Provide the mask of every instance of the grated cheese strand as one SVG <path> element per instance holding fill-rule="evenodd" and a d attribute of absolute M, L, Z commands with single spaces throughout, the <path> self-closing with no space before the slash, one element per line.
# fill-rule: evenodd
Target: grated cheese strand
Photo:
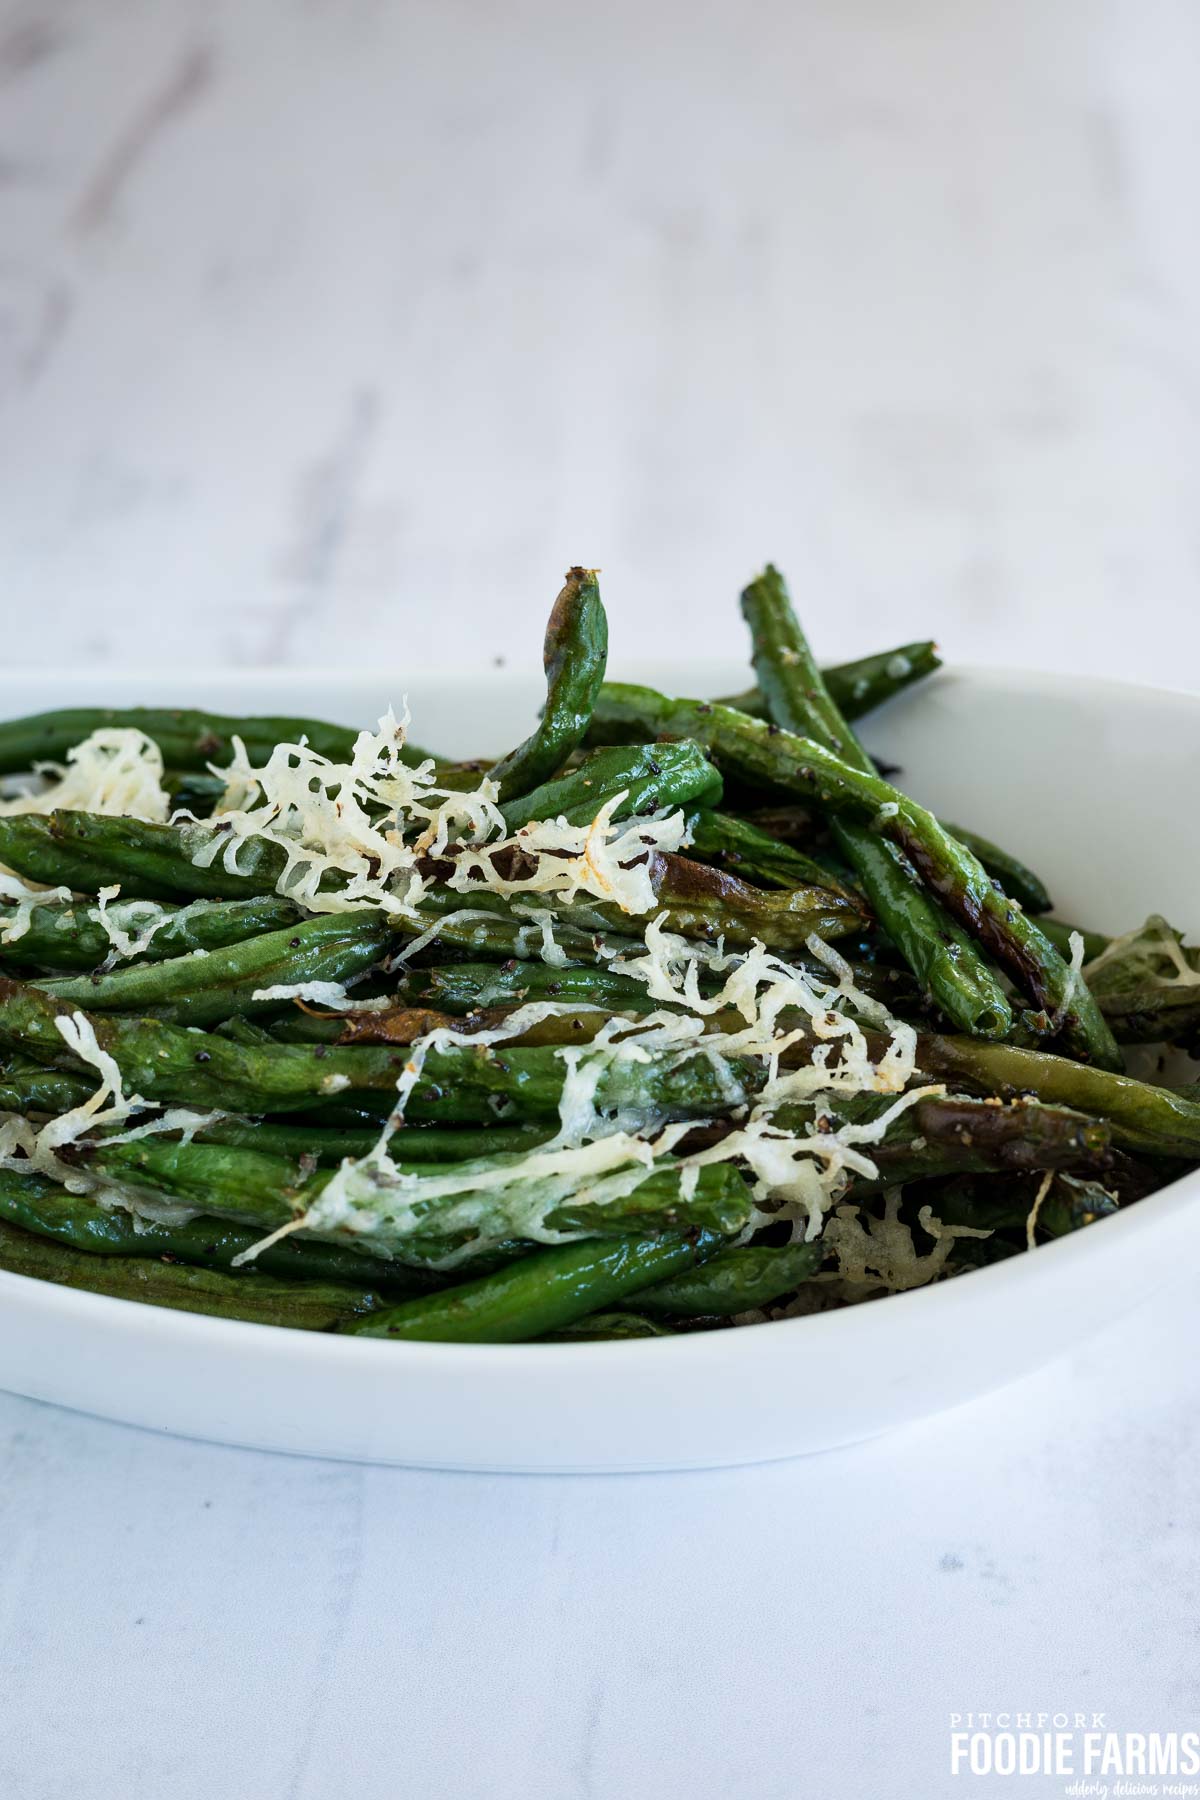
<path fill-rule="evenodd" d="M 40 790 L 0 801 L 0 813 L 8 815 L 47 813 L 61 809 L 140 818 L 156 822 L 166 821 L 171 804 L 163 785 L 163 759 L 157 743 L 134 728 L 104 728 L 96 731 L 66 753 L 66 767 L 50 763 L 36 765 L 45 782 Z"/>
<path fill-rule="evenodd" d="M 134 899 L 122 902 L 119 917 L 111 909 L 120 894 L 120 884 L 100 888 L 97 895 L 97 906 L 88 910 L 88 916 L 101 925 L 113 947 L 109 963 L 132 958 L 143 954 L 159 930 L 170 921 L 172 914 L 167 909 L 148 899 Z"/>
<path fill-rule="evenodd" d="M 460 853 L 448 885 L 463 893 L 480 882 L 492 891 L 509 895 L 548 894 L 568 903 L 581 893 L 616 904 L 630 916 L 649 913 L 657 903 L 650 872 L 650 858 L 654 852 L 678 850 L 687 835 L 683 812 L 662 813 L 614 822 L 613 813 L 628 796 L 622 791 L 606 802 L 587 826 L 572 826 L 564 819 L 530 822 L 509 839 Z M 509 879 L 499 872 L 494 859 L 499 852 L 520 851 L 536 860 L 529 875 Z"/>
<path fill-rule="evenodd" d="M 53 1022 L 71 1053 L 98 1072 L 101 1083 L 90 1097 L 64 1114 L 54 1117 L 39 1129 L 26 1119 L 10 1114 L 0 1132 L 0 1165 L 26 1173 L 30 1169 L 55 1179 L 74 1192 L 84 1191 L 89 1184 L 88 1176 L 60 1161 L 56 1152 L 101 1126 L 124 1125 L 133 1114 L 148 1104 L 139 1094 L 125 1098 L 120 1070 L 113 1057 L 98 1044 L 92 1024 L 82 1012 L 57 1017 Z"/>
<path fill-rule="evenodd" d="M 42 905 L 72 900 L 71 889 L 64 887 L 44 888 L 27 882 L 10 872 L 0 869 L 0 903 L 14 902 L 14 909 L 11 915 L 5 915 L 0 926 L 0 944 L 12 944 L 24 937 L 30 929 L 33 910 Z"/>
<path fill-rule="evenodd" d="M 1026 1247 L 1031 1250 L 1036 1247 L 1036 1229 L 1042 1206 L 1053 1185 L 1054 1171 L 1047 1171 L 1040 1182 L 1034 1201 L 1026 1220 Z"/>

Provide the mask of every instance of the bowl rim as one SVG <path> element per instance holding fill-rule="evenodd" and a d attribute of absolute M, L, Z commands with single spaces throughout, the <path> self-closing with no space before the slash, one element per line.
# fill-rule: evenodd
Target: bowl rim
<path fill-rule="evenodd" d="M 786 1331 L 821 1355 L 826 1368 L 846 1334 L 881 1330 L 879 1301 L 885 1302 L 884 1318 L 914 1316 L 918 1307 L 930 1318 L 936 1308 L 946 1318 L 984 1292 L 976 1283 L 986 1282 L 989 1296 L 1015 1283 L 1054 1286 L 1054 1272 L 1063 1264 L 1117 1253 L 1117 1245 L 1179 1214 L 1200 1192 L 1199 1167 L 1141 1200 L 1078 1231 L 961 1276 L 831 1310 L 745 1326 L 634 1340 L 465 1344 L 424 1340 L 389 1340 L 221 1318 L 90 1292 L 0 1269 L 0 1301 L 35 1298 L 45 1313 L 75 1320 L 120 1321 L 128 1334 L 149 1339 L 169 1332 L 185 1347 L 195 1333 L 210 1346 L 222 1335 L 231 1351 L 284 1356 L 302 1366 L 312 1361 L 413 1375 L 422 1368 L 477 1377 L 491 1369 L 555 1377 L 567 1362 L 575 1369 L 639 1361 L 651 1354 L 664 1369 L 671 1359 L 701 1363 L 758 1353 L 764 1330 L 782 1347 Z M 919 685 L 924 695 L 956 677 L 1007 687 L 1066 689 L 1178 702 L 1200 712 L 1200 693 L 1116 678 L 983 663 L 949 662 Z M 361 669 L 189 667 L 186 685 L 210 681 L 232 689 L 281 691 L 307 683 L 364 682 Z M 108 671 L 11 669 L 0 675 L 0 695 L 8 682 L 45 678 L 80 693 L 102 682 L 180 683 L 180 672 L 151 666 Z M 523 677 L 509 667 L 468 671 L 430 665 L 413 672 L 420 682 L 503 686 Z M 677 666 L 709 682 L 737 681 L 739 673 L 729 658 L 692 658 Z M 663 667 L 659 658 L 630 663 L 631 679 Z M 915 690 L 901 692 L 877 711 L 915 699 Z"/>
<path fill-rule="evenodd" d="M 116 682 L 151 681 L 169 690 L 172 684 L 218 683 L 226 687 L 283 687 L 311 682 L 324 684 L 375 682 L 392 678 L 389 667 L 367 674 L 353 666 L 298 664 L 249 665 L 191 664 L 183 670 L 158 663 L 126 663 L 119 666 L 51 668 L 47 666 L 11 664 L 0 671 L 0 691 L 30 682 L 62 683 L 75 689 Z M 935 670 L 871 710 L 871 718 L 888 706 L 930 692 L 953 676 L 1015 682 L 1028 686 L 1055 685 L 1175 698 L 1200 706 L 1200 691 L 1190 687 L 1130 680 L 1122 677 L 1039 668 L 1018 663 L 943 659 Z M 541 673 L 505 665 L 463 669 L 452 663 L 427 662 L 412 670 L 411 679 L 430 683 L 469 682 L 500 686 L 517 682 L 541 685 Z M 747 688 L 754 671 L 748 663 L 720 654 L 677 659 L 674 665 L 681 673 L 716 674 L 717 680 L 734 681 L 744 677 Z M 663 669 L 665 659 L 652 656 L 624 658 L 619 668 L 606 671 L 612 681 L 646 679 L 645 671 Z"/>

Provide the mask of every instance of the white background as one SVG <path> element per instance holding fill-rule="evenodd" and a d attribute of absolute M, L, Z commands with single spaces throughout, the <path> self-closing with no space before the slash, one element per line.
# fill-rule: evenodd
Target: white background
<path fill-rule="evenodd" d="M 603 566 L 614 656 L 742 652 L 737 587 L 767 555 L 785 565 L 814 636 L 830 657 L 931 633 L 955 656 L 1200 684 L 1200 253 L 1196 233 L 1200 15 L 1182 0 L 876 0 L 846 6 L 487 3 L 36 1 L 0 5 L 0 589 L 9 662 L 105 667 L 371 663 L 418 698 L 421 667 L 536 659 L 544 615 L 568 561 Z M 1120 1729 L 1194 1729 L 1200 1697 L 1195 1276 L 1183 1270 L 1174 1294 L 1019 1388 L 871 1446 L 766 1470 L 612 1480 L 484 1479 L 305 1464 L 153 1439 L 0 1396 L 0 1794 L 23 1800 L 310 1800 L 348 1793 L 526 1800 L 925 1797 L 1000 1789 L 948 1776 L 950 1711 L 1100 1709 Z"/>

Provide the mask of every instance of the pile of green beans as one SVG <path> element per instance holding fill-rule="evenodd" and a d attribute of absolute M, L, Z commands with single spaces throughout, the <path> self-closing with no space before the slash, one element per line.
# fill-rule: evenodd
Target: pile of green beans
<path fill-rule="evenodd" d="M 585 830 L 601 811 L 625 825 L 680 816 L 680 850 L 641 849 L 655 910 L 639 918 L 600 891 L 522 898 L 457 878 L 455 840 L 422 863 L 418 902 L 380 908 L 327 874 L 308 906 L 296 900 L 286 848 L 258 827 L 226 857 L 223 772 L 239 739 L 254 766 L 298 741 L 340 769 L 358 733 L 317 719 L 226 716 L 180 709 L 70 709 L 0 724 L 0 775 L 28 779 L 97 731 L 138 730 L 159 746 L 173 818 L 0 810 L 0 1270 L 111 1296 L 256 1323 L 396 1339 L 578 1342 L 706 1330 L 851 1302 L 816 1218 L 780 1211 L 742 1133 L 749 1111 L 780 1069 L 829 1069 L 827 1085 L 771 1108 L 769 1130 L 798 1156 L 859 1142 L 835 1198 L 869 1224 L 897 1205 L 918 1257 L 946 1230 L 960 1231 L 942 1275 L 980 1267 L 1100 1220 L 1200 1164 L 1200 1090 L 1163 1072 L 1200 1047 L 1200 958 L 1166 927 L 1116 940 L 1054 920 L 1047 886 L 1014 849 L 937 818 L 882 773 L 856 736 L 855 721 L 936 675 L 936 646 L 923 641 L 821 669 L 778 572 L 770 565 L 742 591 L 754 687 L 726 699 L 682 698 L 607 680 L 608 627 L 595 570 L 572 568 L 551 612 L 544 643 L 545 706 L 527 738 L 507 753 L 463 764 L 404 743 L 399 758 L 455 794 L 489 779 L 510 844 L 495 851 L 497 872 L 528 867 L 527 836 L 543 820 Z M 738 1047 L 746 1017 L 717 996 L 739 957 L 764 953 L 826 995 L 813 1012 L 790 1005 L 775 1019 L 775 1051 Z M 876 1064 L 909 1027 L 921 1097 L 840 1086 L 823 1005 L 844 1012 Z M 593 1138 L 635 1145 L 585 1179 L 561 1175 L 571 1085 L 596 1038 L 632 1040 L 635 1054 L 599 1053 L 588 1078 Z M 648 984 L 643 963 L 650 917 L 696 960 L 690 1000 Z M 1126 1067 L 1126 1045 L 1161 1049 L 1154 1082 Z M 131 1113 L 105 1113 L 116 1080 Z M 654 1035 L 675 1019 L 691 1037 Z"/>

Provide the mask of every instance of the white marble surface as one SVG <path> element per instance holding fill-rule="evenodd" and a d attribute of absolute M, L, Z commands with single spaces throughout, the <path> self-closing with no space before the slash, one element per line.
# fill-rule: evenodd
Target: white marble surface
<path fill-rule="evenodd" d="M 1193 221 L 1200 113 L 1193 101 L 1200 21 L 1188 0 L 918 0 L 838 6 L 622 0 L 601 9 L 481 0 L 3 0 L 0 45 L 0 314 L 4 502 L 0 517 L 7 653 L 19 661 L 162 662 L 181 651 L 216 662 L 347 662 L 370 637 L 421 661 L 531 653 L 561 569 L 574 559 L 604 565 L 616 643 L 670 649 L 686 615 L 716 652 L 741 648 L 736 588 L 767 555 L 783 563 L 831 652 L 936 632 L 954 653 L 1174 677 L 1197 647 L 1200 254 Z M 1111 629 L 1124 618 L 1144 629 L 1116 651 Z"/>
<path fill-rule="evenodd" d="M 737 652 L 736 587 L 766 554 L 781 560 L 830 654 L 933 631 L 959 657 L 1070 666 L 1194 687 L 1199 680 L 1200 258 L 1195 233 L 1200 15 L 1183 0 L 915 0 L 909 5 L 509 5 L 257 0 L 5 0 L 0 7 L 0 551 L 6 655 L 24 665 L 166 663 L 330 665 L 373 653 L 390 667 L 533 656 L 561 567 L 575 558 L 604 565 L 615 650 Z M 1101 1710 L 1121 1729 L 1196 1726 L 1198 1363 L 1193 1272 L 1166 1296 L 1033 1381 L 885 1441 L 809 1462 L 707 1476 L 570 1481 L 466 1478 L 307 1464 L 164 1441 L 0 1396 L 0 1792 L 17 1800 L 316 1800 L 347 1792 L 497 1800 L 933 1797 L 994 1789 L 948 1775 L 948 1713 L 983 1708 Z M 1057 1795 L 1063 1783 L 1027 1779 L 1005 1791 Z"/>

